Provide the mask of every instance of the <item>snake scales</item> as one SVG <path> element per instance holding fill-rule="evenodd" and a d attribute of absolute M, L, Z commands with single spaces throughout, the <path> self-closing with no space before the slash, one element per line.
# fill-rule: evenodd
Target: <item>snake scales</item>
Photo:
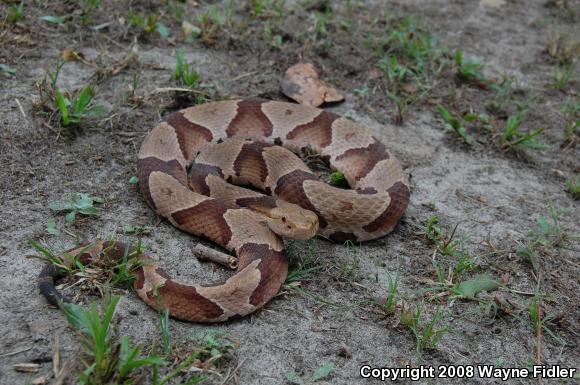
<path fill-rule="evenodd" d="M 366 241 L 380 237 L 392 231 L 408 205 L 410 191 L 407 179 L 398 162 L 380 141 L 373 137 L 366 127 L 329 112 L 291 103 L 272 101 L 236 100 L 203 104 L 172 113 L 149 133 L 139 151 L 137 167 L 140 187 L 146 202 L 161 216 L 180 229 L 192 234 L 207 238 L 238 256 L 237 272 L 224 283 L 207 286 L 182 284 L 172 279 L 153 261 L 144 255 L 138 257 L 144 262 L 133 272 L 136 276 L 134 286 L 138 295 L 153 308 L 167 308 L 173 317 L 194 322 L 218 322 L 249 314 L 264 305 L 277 293 L 287 274 L 287 262 L 280 235 L 305 239 L 317 234 L 334 241 Z M 352 190 L 339 189 L 321 182 L 302 161 L 288 150 L 296 152 L 305 147 L 311 148 L 330 164 L 331 169 L 342 171 Z M 70 250 L 62 256 L 66 264 L 76 259 L 90 264 L 104 255 L 117 260 L 129 251 L 123 243 L 99 240 L 87 245 Z M 53 286 L 60 272 L 49 263 L 39 276 L 40 291 L 52 303 L 63 298 Z M 263 195 L 249 189 L 233 186 L 227 182 L 252 186 L 272 195 Z"/>

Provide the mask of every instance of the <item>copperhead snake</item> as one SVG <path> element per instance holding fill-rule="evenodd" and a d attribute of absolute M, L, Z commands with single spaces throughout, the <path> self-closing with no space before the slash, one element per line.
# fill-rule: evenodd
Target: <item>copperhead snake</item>
<path fill-rule="evenodd" d="M 144 262 L 135 270 L 135 290 L 144 301 L 154 308 L 168 309 L 171 317 L 194 322 L 219 322 L 246 315 L 260 308 L 277 294 L 286 277 L 288 268 L 281 235 L 305 239 L 317 234 L 333 241 L 353 240 L 359 242 L 375 239 L 392 231 L 407 207 L 410 193 L 408 180 L 399 163 L 368 129 L 348 119 L 323 110 L 285 102 L 271 101 L 235 100 L 208 103 L 184 109 L 171 114 L 151 131 L 140 148 L 137 167 L 140 189 L 148 205 L 177 228 L 212 241 L 238 256 L 237 272 L 223 283 L 207 286 L 182 284 L 170 278 L 156 262 L 143 255 L 138 257 Z M 301 160 L 288 150 L 295 152 L 308 146 L 329 163 L 331 170 L 341 170 L 352 190 L 340 189 L 320 181 Z M 64 256 L 65 263 L 71 263 L 75 256 L 84 264 L 106 256 L 119 259 L 128 252 L 123 242 L 99 241 L 69 250 Z M 53 286 L 59 271 L 49 263 L 39 276 L 40 291 L 52 304 L 62 297 Z M 250 185 L 272 195 L 263 195 L 253 190 L 231 185 L 227 182 Z"/>

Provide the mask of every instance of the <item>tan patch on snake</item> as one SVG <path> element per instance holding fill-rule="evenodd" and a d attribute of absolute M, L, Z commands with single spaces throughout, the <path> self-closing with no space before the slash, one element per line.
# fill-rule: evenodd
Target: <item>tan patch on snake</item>
<path fill-rule="evenodd" d="M 164 121 L 152 130 L 142 145 L 138 155 L 140 159 L 150 157 L 154 157 L 164 161 L 177 160 L 181 166 L 185 168 L 186 164 L 186 161 L 181 150 L 175 129 Z"/>
<path fill-rule="evenodd" d="M 275 251 L 282 251 L 283 244 L 279 237 L 272 232 L 265 223 L 263 217 L 259 214 L 247 209 L 239 209 L 237 210 L 228 210 L 223 216 L 228 225 L 231 230 L 231 239 L 227 245 L 228 249 L 235 249 L 236 251 L 245 244 L 250 243 L 270 245 Z M 255 225 L 248 226 L 248 222 Z"/>
<path fill-rule="evenodd" d="M 235 175 L 234 165 L 236 159 L 241 151 L 245 143 L 246 145 L 246 140 L 242 138 L 235 138 L 233 139 L 229 139 L 225 142 L 212 145 L 215 150 L 213 151 L 208 151 L 202 150 L 195 160 L 195 163 L 211 165 L 219 167 L 224 175 Z"/>
<path fill-rule="evenodd" d="M 263 186 L 268 188 L 273 191 L 277 187 L 279 179 L 283 176 L 298 170 L 303 171 L 312 175 L 310 170 L 306 164 L 299 158 L 287 149 L 277 146 L 273 146 L 263 150 L 262 155 L 268 169 L 267 176 Z"/>
<path fill-rule="evenodd" d="M 226 137 L 226 131 L 230 124 L 237 114 L 237 110 L 238 101 L 219 101 L 221 102 L 208 103 L 199 105 L 182 110 L 183 116 L 187 119 L 196 124 L 205 127 L 210 130 L 214 139 Z"/>
<path fill-rule="evenodd" d="M 332 135 L 331 144 L 322 150 L 322 154 L 330 156 L 332 161 L 338 156 L 350 149 L 367 147 L 375 141 L 374 139 L 368 130 L 362 126 L 348 119 L 341 117 L 332 122 Z"/>
<path fill-rule="evenodd" d="M 321 110 L 295 104 L 282 102 L 270 101 L 262 104 L 261 108 L 263 112 L 269 119 L 272 123 L 273 127 L 272 137 L 276 137 L 285 138 L 288 133 L 292 131 L 295 127 L 306 124 L 311 122 L 320 114 Z"/>
<path fill-rule="evenodd" d="M 260 282 L 261 278 L 261 274 L 258 268 L 261 259 L 259 259 L 252 262 L 242 270 L 238 272 L 221 285 L 208 287 L 196 286 L 197 293 L 212 302 L 217 304 L 222 309 L 223 315 L 218 319 L 227 319 L 234 315 L 238 315 L 242 316 L 253 312 L 257 306 L 250 304 L 250 299 Z"/>
<path fill-rule="evenodd" d="M 140 297 L 145 299 L 149 293 L 164 285 L 167 280 L 168 279 L 156 273 L 159 268 L 159 264 L 153 263 L 143 264 L 140 274 L 143 278 L 136 280 L 135 285 L 137 292 Z"/>
<path fill-rule="evenodd" d="M 177 180 L 171 176 L 159 171 L 155 171 L 150 174 L 149 179 L 149 185 L 156 209 L 159 215 L 171 220 L 171 214 L 177 211 L 194 206 L 211 198 L 193 192 L 187 188 Z"/>
<path fill-rule="evenodd" d="M 180 165 L 178 161 L 174 159 L 166 162 L 154 157 L 146 157 L 148 158 L 138 159 L 137 173 L 138 175 L 140 189 L 147 203 L 155 209 L 156 209 L 151 192 L 151 188 L 149 179 L 151 174 L 154 172 L 158 172 L 172 177 L 180 183 L 185 184 L 187 183 L 187 177 L 184 168 Z"/>
<path fill-rule="evenodd" d="M 393 158 L 380 160 L 368 174 L 357 182 L 357 187 L 362 189 L 369 188 L 373 188 L 377 191 L 385 191 L 399 181 L 407 185 L 408 185 L 408 180 L 406 175 L 403 171 L 398 161 Z"/>
<path fill-rule="evenodd" d="M 320 210 L 320 214 L 330 222 L 332 228 L 336 231 L 349 232 L 353 232 L 363 224 L 369 223 L 375 219 L 377 214 L 384 211 L 387 207 L 390 201 L 388 194 L 384 193 L 371 195 L 359 194 L 352 190 L 337 189 L 320 181 L 308 180 L 303 183 L 304 191 L 309 201 Z"/>
<path fill-rule="evenodd" d="M 245 188 L 230 184 L 221 178 L 216 176 L 208 176 L 206 182 L 208 185 L 211 192 L 211 196 L 217 199 L 222 199 L 235 204 L 238 199 L 255 199 L 263 197 L 265 196 L 258 192 Z"/>

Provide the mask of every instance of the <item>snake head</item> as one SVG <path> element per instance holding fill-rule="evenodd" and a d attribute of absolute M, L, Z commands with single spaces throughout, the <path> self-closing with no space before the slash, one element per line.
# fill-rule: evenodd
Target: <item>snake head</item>
<path fill-rule="evenodd" d="M 317 233 L 319 226 L 318 216 L 314 212 L 305 209 L 297 205 L 286 202 L 279 199 L 276 201 L 277 207 L 270 209 L 267 215 L 268 216 L 267 223 L 269 228 L 275 233 L 285 238 L 304 240 L 312 238 Z"/>

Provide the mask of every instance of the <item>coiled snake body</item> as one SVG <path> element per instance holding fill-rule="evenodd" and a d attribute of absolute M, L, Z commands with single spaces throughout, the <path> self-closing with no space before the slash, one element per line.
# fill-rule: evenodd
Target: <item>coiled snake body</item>
<path fill-rule="evenodd" d="M 392 230 L 406 209 L 409 198 L 408 181 L 398 162 L 366 128 L 347 119 L 322 110 L 285 102 L 238 100 L 215 102 L 191 107 L 171 114 L 149 133 L 141 147 L 137 166 L 140 188 L 146 201 L 157 213 L 182 230 L 208 239 L 236 254 L 238 261 L 237 272 L 224 283 L 208 286 L 181 284 L 170 278 L 157 264 L 142 255 L 143 265 L 136 269 L 135 289 L 140 297 L 155 308 L 167 308 L 173 317 L 194 322 L 217 322 L 248 314 L 261 307 L 277 293 L 287 274 L 287 262 L 280 235 L 306 239 L 317 233 L 334 241 L 365 241 L 381 237 Z M 331 169 L 341 170 L 353 190 L 338 189 L 319 181 L 303 162 L 287 150 L 297 151 L 308 146 L 329 162 Z M 82 262 L 91 262 L 105 251 L 108 256 L 119 259 L 126 251 L 123 243 L 98 241 L 86 247 L 69 250 L 68 257 L 79 255 Z M 53 287 L 57 269 L 48 264 L 40 275 L 41 292 L 52 302 L 60 296 Z M 225 181 L 254 186 L 274 195 L 267 196 L 248 189 L 230 185 Z"/>

